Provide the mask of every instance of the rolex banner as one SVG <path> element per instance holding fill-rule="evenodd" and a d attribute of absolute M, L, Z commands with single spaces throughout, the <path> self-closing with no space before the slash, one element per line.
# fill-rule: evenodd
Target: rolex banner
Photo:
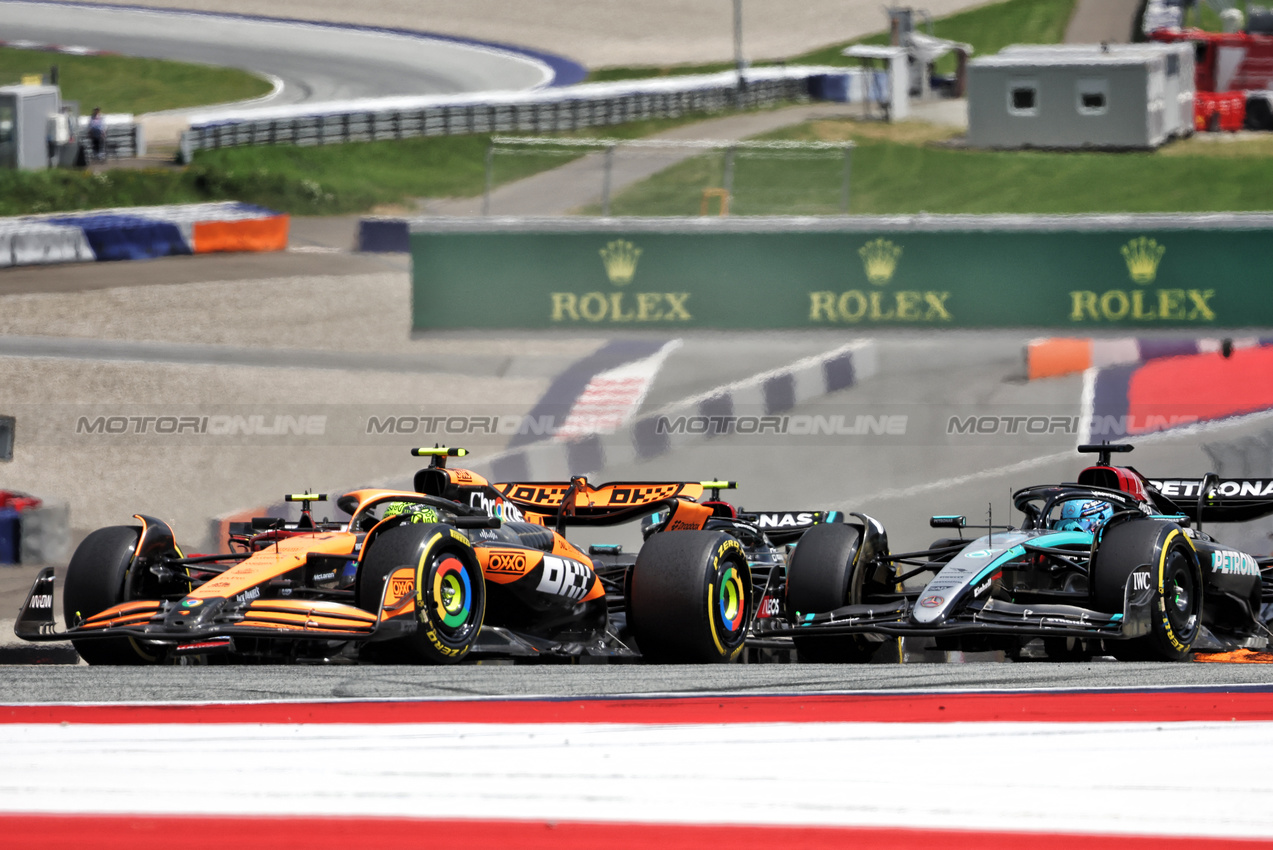
<path fill-rule="evenodd" d="M 995 217 L 917 217 L 829 219 L 550 220 L 418 220 L 411 225 L 415 330 L 446 328 L 717 328 L 726 329 L 931 327 L 936 328 L 1038 327 L 1059 330 L 1273 327 L 1273 298 L 1269 294 L 1273 216 Z"/>

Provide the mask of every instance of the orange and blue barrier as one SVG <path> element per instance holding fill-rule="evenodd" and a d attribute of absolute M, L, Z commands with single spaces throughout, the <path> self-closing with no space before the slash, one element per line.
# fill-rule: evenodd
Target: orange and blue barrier
<path fill-rule="evenodd" d="M 1247 337 L 1229 339 L 1161 337 L 1137 338 L 1074 338 L 1054 337 L 1031 340 L 1028 344 L 1025 353 L 1027 376 L 1031 379 L 1062 376 L 1082 372 L 1088 369 L 1143 363 L 1164 358 L 1226 352 L 1226 342 L 1229 352 L 1273 344 L 1273 338 Z"/>
<path fill-rule="evenodd" d="M 0 267 L 69 262 L 129 260 L 215 252 L 254 252 L 287 250 L 290 216 L 254 205 L 236 202 L 215 203 L 112 209 L 6 219 L 0 219 Z"/>

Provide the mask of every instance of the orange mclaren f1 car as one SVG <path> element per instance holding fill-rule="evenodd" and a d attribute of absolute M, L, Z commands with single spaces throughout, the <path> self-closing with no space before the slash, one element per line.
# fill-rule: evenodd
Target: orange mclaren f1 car
<path fill-rule="evenodd" d="M 229 554 L 185 555 L 165 522 L 138 514 L 139 525 L 100 528 L 80 543 L 67 568 L 62 596 L 65 631 L 54 622 L 54 569 L 40 572 L 15 625 L 17 636 L 34 641 L 70 639 L 82 657 L 91 664 L 158 664 L 190 659 L 243 662 L 353 659 L 445 664 L 482 656 L 561 658 L 588 656 L 636 657 L 665 662 L 722 662 L 739 658 L 750 628 L 786 560 L 782 545 L 829 516 L 812 512 L 741 516 L 718 493 L 732 482 L 617 482 L 594 487 L 581 477 L 564 482 L 490 483 L 472 471 L 447 467 L 448 458 L 466 455 L 464 449 L 428 448 L 412 451 L 433 460 L 415 475 L 413 492 L 365 488 L 345 494 L 335 502 L 349 521 L 314 520 L 312 508 L 318 493 L 287 497 L 304 505 L 298 521 L 261 517 L 231 528 Z M 562 535 L 567 526 L 604 526 L 643 519 L 645 542 L 635 557 L 608 545 L 581 552 Z"/>

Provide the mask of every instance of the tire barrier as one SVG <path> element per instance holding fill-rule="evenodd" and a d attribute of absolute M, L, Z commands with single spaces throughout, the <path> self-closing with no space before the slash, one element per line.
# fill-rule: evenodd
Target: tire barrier
<path fill-rule="evenodd" d="M 259 252 L 287 250 L 290 216 L 249 204 L 224 202 L 218 203 L 115 209 L 7 219 L 0 219 L 0 267 L 71 262 L 147 259 L 166 256 L 218 252 Z"/>

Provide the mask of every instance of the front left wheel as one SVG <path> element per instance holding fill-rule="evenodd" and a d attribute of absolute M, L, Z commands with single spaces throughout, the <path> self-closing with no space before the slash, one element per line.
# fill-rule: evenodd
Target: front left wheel
<path fill-rule="evenodd" d="M 130 574 L 142 529 L 136 526 L 112 526 L 93 531 L 78 546 L 68 564 L 63 593 L 64 617 L 69 628 L 82 620 L 133 598 Z M 159 663 L 162 659 L 155 650 L 130 637 L 99 638 L 73 638 L 72 643 L 79 655 L 90 665 L 146 665 Z"/>

